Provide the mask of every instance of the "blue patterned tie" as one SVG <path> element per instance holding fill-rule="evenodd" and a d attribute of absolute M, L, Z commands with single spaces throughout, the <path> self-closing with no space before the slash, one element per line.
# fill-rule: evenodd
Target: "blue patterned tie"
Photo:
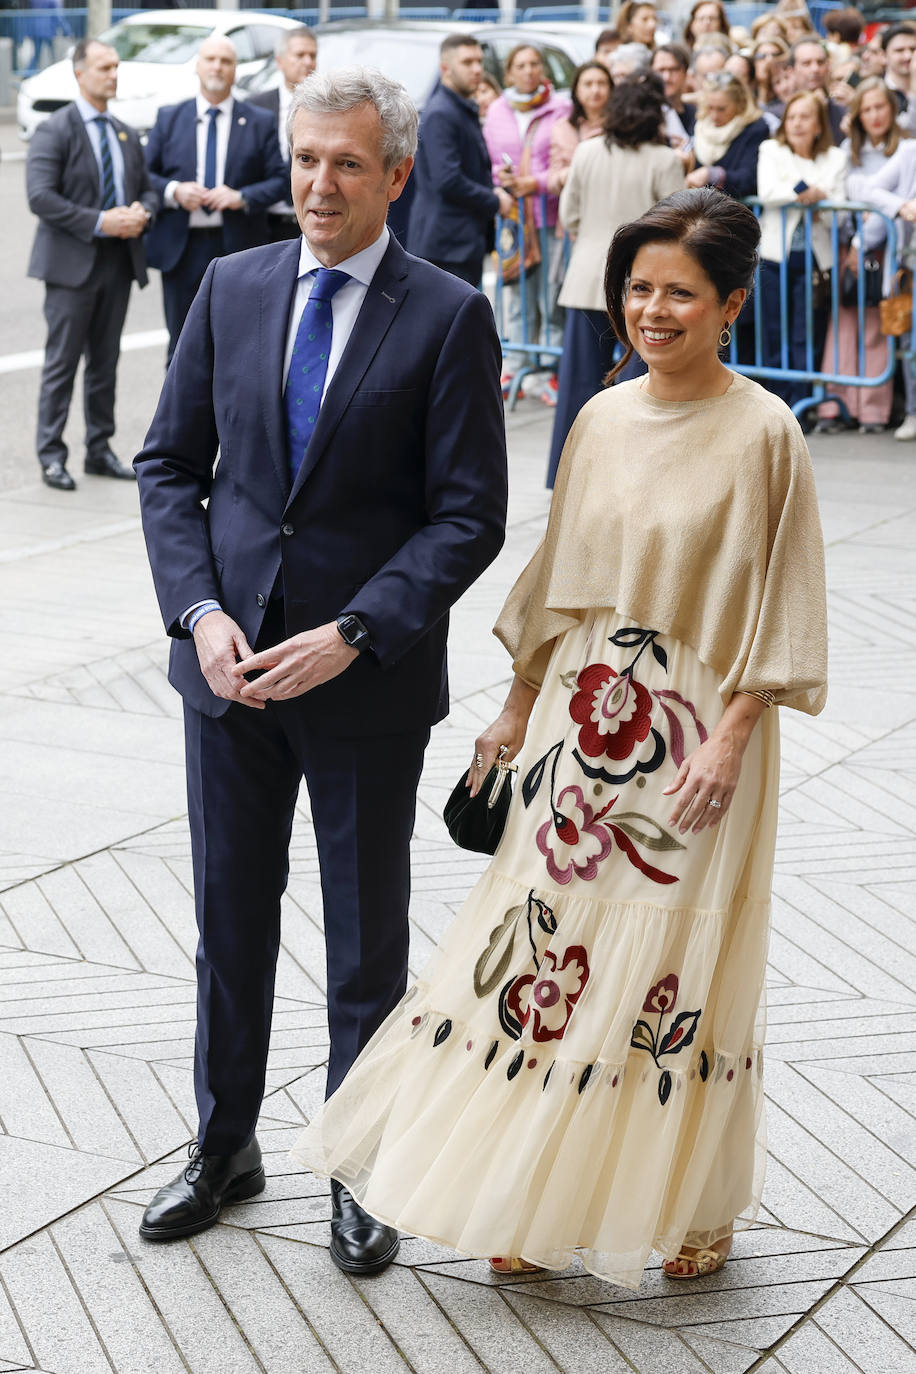
<path fill-rule="evenodd" d="M 116 206 L 117 200 L 112 155 L 108 136 L 109 120 L 105 115 L 97 115 L 93 121 L 97 126 L 100 138 L 100 152 L 102 179 L 102 200 L 101 209 L 105 211 Z"/>
<path fill-rule="evenodd" d="M 221 113 L 219 107 L 215 106 L 206 111 L 210 122 L 206 141 L 204 171 L 204 186 L 210 189 L 216 187 L 217 141 L 216 119 Z M 207 215 L 211 214 L 212 210 L 205 206 L 200 206 Z"/>
<path fill-rule="evenodd" d="M 320 267 L 300 320 L 293 349 L 284 397 L 291 478 L 295 480 L 317 420 L 327 373 L 332 339 L 333 323 L 331 301 L 335 293 L 351 278 L 347 273 Z"/>

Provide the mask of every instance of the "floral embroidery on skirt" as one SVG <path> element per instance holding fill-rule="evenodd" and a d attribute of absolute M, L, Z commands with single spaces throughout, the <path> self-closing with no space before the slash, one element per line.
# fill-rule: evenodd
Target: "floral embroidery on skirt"
<path fill-rule="evenodd" d="M 707 1244 L 754 1218 L 762 1184 L 762 1005 L 778 784 L 778 713 L 766 712 L 750 743 L 732 805 L 719 826 L 682 836 L 668 821 L 674 799 L 661 795 L 683 760 L 713 729 L 723 709 L 717 676 L 687 646 L 610 611 L 598 611 L 558 641 L 530 724 L 504 838 L 425 971 L 367 1046 L 345 1081 L 293 1149 L 298 1163 L 342 1180 L 373 1216 L 473 1255 L 514 1254 L 552 1268 L 565 1268 L 574 1252 L 597 1275 L 635 1288 L 651 1249 L 672 1257 L 684 1242 Z"/>

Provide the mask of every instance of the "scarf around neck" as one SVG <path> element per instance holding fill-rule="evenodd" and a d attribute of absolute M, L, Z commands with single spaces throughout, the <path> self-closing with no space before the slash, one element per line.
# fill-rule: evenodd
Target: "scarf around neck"
<path fill-rule="evenodd" d="M 543 105 L 549 100 L 552 90 L 550 83 L 544 82 L 531 94 L 521 94 L 513 87 L 508 87 L 503 91 L 503 95 L 514 111 L 521 113 L 527 113 Z"/>
<path fill-rule="evenodd" d="M 751 105 L 747 109 L 734 117 L 724 125 L 716 126 L 708 116 L 696 119 L 694 134 L 694 147 L 699 163 L 705 166 L 717 166 L 736 137 L 750 124 L 756 121 L 760 116 L 755 106 Z"/>

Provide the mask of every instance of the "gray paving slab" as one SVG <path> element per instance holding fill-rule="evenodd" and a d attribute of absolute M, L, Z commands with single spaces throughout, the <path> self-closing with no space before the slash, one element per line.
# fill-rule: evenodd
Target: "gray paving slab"
<path fill-rule="evenodd" d="M 870 1304 L 866 1302 L 852 1289 L 843 1287 L 818 1311 L 815 1318 L 816 1325 L 866 1374 L 913 1374 L 916 1369 L 916 1347 L 895 1333 L 894 1329 L 883 1320 Z"/>

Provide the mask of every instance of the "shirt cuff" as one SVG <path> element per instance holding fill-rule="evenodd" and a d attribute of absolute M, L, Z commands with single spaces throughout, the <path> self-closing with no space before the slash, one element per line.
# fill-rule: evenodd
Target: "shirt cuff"
<path fill-rule="evenodd" d="M 212 599 L 208 599 L 191 605 L 178 620 L 181 627 L 191 633 L 198 620 L 204 615 L 211 611 L 222 610 L 221 604 L 217 601 Z"/>
<path fill-rule="evenodd" d="M 94 236 L 101 237 L 106 237 L 101 227 L 105 211 L 100 211 L 96 223 L 94 230 Z"/>
<path fill-rule="evenodd" d="M 176 209 L 181 208 L 175 198 L 175 191 L 179 184 L 178 180 L 172 180 L 166 186 L 163 195 L 163 201 L 166 207 L 172 209 Z"/>

